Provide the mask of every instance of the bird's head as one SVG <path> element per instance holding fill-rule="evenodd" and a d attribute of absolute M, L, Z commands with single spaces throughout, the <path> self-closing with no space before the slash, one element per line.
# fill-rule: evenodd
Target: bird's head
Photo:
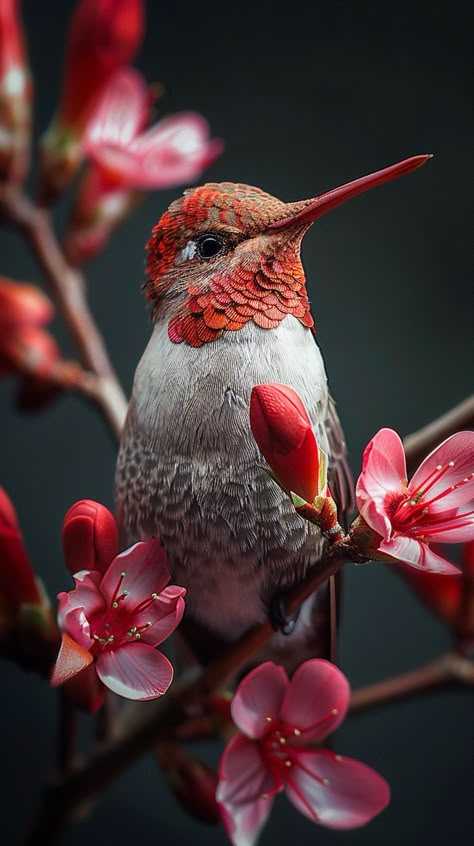
<path fill-rule="evenodd" d="M 422 165 L 430 156 L 417 156 L 354 181 L 312 199 L 287 204 L 257 188 L 236 183 L 210 183 L 187 191 L 171 205 L 154 228 L 148 246 L 146 294 L 152 302 L 154 317 L 167 320 L 170 340 L 197 346 L 216 339 L 225 331 L 236 331 L 251 321 L 263 328 L 276 328 L 289 313 L 309 327 L 313 326 L 305 285 L 305 278 L 300 256 L 301 240 L 308 228 L 321 216 L 357 194 L 411 171 Z"/>

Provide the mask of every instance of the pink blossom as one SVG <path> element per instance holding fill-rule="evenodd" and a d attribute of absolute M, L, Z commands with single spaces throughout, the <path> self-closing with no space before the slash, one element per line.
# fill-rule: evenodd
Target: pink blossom
<path fill-rule="evenodd" d="M 61 684 L 93 660 L 98 676 L 107 687 L 126 698 L 143 700 L 155 698 L 166 692 L 172 680 L 174 670 L 168 659 L 154 648 L 173 632 L 183 616 L 185 589 L 174 585 L 166 586 L 170 576 L 166 561 L 166 555 L 159 540 L 155 539 L 145 543 L 138 543 L 115 557 L 104 573 L 94 570 L 82 570 L 75 574 L 76 590 L 59 594 L 58 623 L 66 637 L 64 648 L 64 663 L 60 651 L 52 679 L 52 685 Z M 70 659 L 73 653 L 71 643 L 76 645 L 76 663 Z"/>
<path fill-rule="evenodd" d="M 232 717 L 242 733 L 235 736 L 226 747 L 220 763 L 217 796 L 228 835 L 234 846 L 253 846 L 270 812 L 275 794 L 284 790 L 289 799 L 299 811 L 314 822 L 334 829 L 349 829 L 364 825 L 385 807 L 389 800 L 389 787 L 385 780 L 373 770 L 360 762 L 308 745 L 322 740 L 342 722 L 348 707 L 350 691 L 347 679 L 334 665 L 324 660 L 314 659 L 301 664 L 290 682 L 284 669 L 271 662 L 264 663 L 249 673 L 239 685 L 231 705 Z"/>
<path fill-rule="evenodd" d="M 474 432 L 460 432 L 451 436 L 427 456 L 415 473 L 411 481 L 407 481 L 406 462 L 402 441 L 392 429 L 383 429 L 378 432 L 365 449 L 361 474 L 357 482 L 356 497 L 361 516 L 365 521 L 381 538 L 377 548 L 383 554 L 429 572 L 450 573 L 458 572 L 456 568 L 430 548 L 429 542 L 465 542 L 474 539 L 474 522 L 472 504 L 474 489 Z"/>
<path fill-rule="evenodd" d="M 87 127 L 84 139 L 84 148 L 86 153 L 116 187 L 126 187 L 132 189 L 165 189 L 184 183 L 195 181 L 206 167 L 210 165 L 223 149 L 220 140 L 209 140 L 209 126 L 201 115 L 189 111 L 163 119 L 145 131 L 143 130 L 148 121 L 150 98 L 143 80 L 139 73 L 131 68 L 123 68 L 116 72 L 104 91 Z"/>

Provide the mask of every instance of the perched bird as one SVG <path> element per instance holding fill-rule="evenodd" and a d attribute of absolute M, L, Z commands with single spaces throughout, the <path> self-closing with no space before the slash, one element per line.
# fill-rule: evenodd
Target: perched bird
<path fill-rule="evenodd" d="M 266 618 L 279 595 L 304 576 L 309 566 L 318 563 L 323 544 L 319 530 L 297 515 L 287 495 L 267 476 L 249 426 L 249 399 L 253 385 L 268 382 L 285 383 L 298 392 L 308 410 L 319 444 L 329 454 L 330 485 L 342 513 L 351 501 L 352 487 L 342 430 L 328 388 L 324 363 L 315 339 L 300 251 L 303 236 L 315 220 L 351 197 L 420 167 L 429 156 L 416 156 L 311 199 L 287 204 L 252 186 L 230 183 L 211 183 L 186 191 L 161 217 L 148 243 L 146 294 L 152 303 L 153 333 L 137 369 L 117 464 L 116 485 L 117 510 L 124 543 L 160 536 L 169 558 L 173 582 L 187 587 L 186 625 L 193 650 L 202 661 L 216 652 L 218 645 L 236 638 L 251 625 Z M 310 655 L 326 655 L 329 647 L 328 586 L 306 601 L 290 637 L 278 632 L 270 643 L 270 656 L 292 668 Z"/>

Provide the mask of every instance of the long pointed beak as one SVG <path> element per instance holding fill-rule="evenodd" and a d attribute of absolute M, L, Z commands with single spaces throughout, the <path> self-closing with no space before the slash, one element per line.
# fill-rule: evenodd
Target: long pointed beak
<path fill-rule="evenodd" d="M 367 175 L 325 193 L 313 199 L 287 204 L 288 215 L 275 221 L 269 225 L 268 229 L 278 229 L 298 223 L 303 225 L 312 223 L 325 214 L 348 200 L 370 189 L 409 173 L 425 164 L 432 155 L 419 155 L 407 159 L 373 173 Z"/>

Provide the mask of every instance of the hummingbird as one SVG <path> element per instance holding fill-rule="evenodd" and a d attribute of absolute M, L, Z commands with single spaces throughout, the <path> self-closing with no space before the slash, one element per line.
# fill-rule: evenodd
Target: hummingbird
<path fill-rule="evenodd" d="M 137 369 L 119 451 L 116 475 L 117 515 L 124 544 L 159 536 L 167 553 L 173 582 L 187 587 L 187 609 L 182 626 L 197 660 L 204 662 L 254 624 L 278 614 L 279 599 L 320 560 L 325 542 L 318 528 L 300 518 L 288 497 L 270 478 L 249 427 L 249 400 L 254 385 L 271 382 L 284 383 L 297 391 L 306 406 L 320 447 L 328 454 L 330 488 L 339 508 L 339 519 L 351 507 L 353 487 L 342 428 L 328 386 L 324 362 L 316 340 L 300 252 L 303 236 L 316 220 L 350 198 L 422 166 L 430 156 L 415 156 L 310 199 L 286 203 L 257 188 L 236 182 L 210 183 L 188 190 L 168 208 L 154 228 L 147 245 L 147 279 L 144 288 L 152 307 L 153 332 Z M 296 620 L 281 620 L 264 658 L 274 658 L 291 670 L 308 657 L 327 656 L 331 639 L 330 591 L 327 583 L 304 603 Z"/>

